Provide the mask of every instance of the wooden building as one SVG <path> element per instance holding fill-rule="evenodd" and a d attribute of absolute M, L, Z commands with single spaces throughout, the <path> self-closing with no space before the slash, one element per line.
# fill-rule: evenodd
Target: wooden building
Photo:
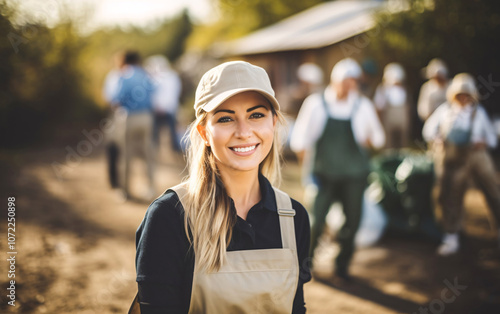
<path fill-rule="evenodd" d="M 298 83 L 297 70 L 302 63 L 309 62 L 315 63 L 323 69 L 325 84 L 328 83 L 331 70 L 335 63 L 346 57 L 351 57 L 360 61 L 364 59 L 363 51 L 370 42 L 372 36 L 376 36 L 374 13 L 378 10 L 387 8 L 388 2 L 384 1 L 337 0 L 320 4 L 265 28 L 261 29 L 234 41 L 214 46 L 213 51 L 220 57 L 227 60 L 245 60 L 265 68 L 269 74 L 278 99 L 284 110 L 294 116 L 298 108 L 292 108 L 292 100 L 290 94 L 290 88 Z M 366 32 L 373 29 L 373 32 Z"/>

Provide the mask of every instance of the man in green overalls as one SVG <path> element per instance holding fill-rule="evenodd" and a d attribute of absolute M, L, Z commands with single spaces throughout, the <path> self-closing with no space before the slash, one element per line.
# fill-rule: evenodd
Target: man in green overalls
<path fill-rule="evenodd" d="M 327 214 L 334 201 L 341 201 L 345 218 L 345 222 L 337 236 L 340 246 L 340 250 L 335 263 L 335 275 L 344 279 L 349 279 L 348 267 L 354 252 L 354 238 L 359 227 L 364 193 L 369 172 L 369 157 L 366 149 L 381 148 L 385 142 L 385 135 L 373 105 L 368 99 L 359 93 L 357 81 L 361 75 L 361 68 L 354 59 L 343 59 L 336 64 L 332 71 L 331 84 L 325 89 L 324 93 L 313 94 L 305 100 L 294 128 L 291 146 L 293 150 L 299 154 L 306 149 L 313 148 L 315 152 L 313 160 L 313 174 L 317 181 L 318 191 L 312 211 L 313 219 L 311 234 L 311 257 L 314 252 L 324 228 Z"/>

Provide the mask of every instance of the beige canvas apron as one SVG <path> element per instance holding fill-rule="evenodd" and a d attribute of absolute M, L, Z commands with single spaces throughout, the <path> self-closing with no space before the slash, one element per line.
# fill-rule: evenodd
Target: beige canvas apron
<path fill-rule="evenodd" d="M 195 269 L 189 313 L 223 314 L 228 313 L 291 313 L 298 282 L 298 273 L 299 269 L 296 248 L 294 221 L 295 210 L 293 210 L 290 197 L 286 193 L 274 188 L 276 197 L 283 249 L 268 249 L 233 251 L 227 252 L 227 261 L 217 273 L 207 273 L 198 270 L 197 263 L 195 257 Z M 182 199 L 185 194 L 185 190 L 181 185 L 172 188 L 178 195 L 182 204 Z"/>
<path fill-rule="evenodd" d="M 223 314 L 228 313 L 291 313 L 298 282 L 299 268 L 297 255 L 294 222 L 295 211 L 292 207 L 290 196 L 274 187 L 277 204 L 283 249 L 269 249 L 234 251 L 227 252 L 227 261 L 217 273 L 206 273 L 197 271 L 197 262 L 195 257 L 195 269 L 193 280 L 190 307 L 189 313 Z M 170 189 L 176 192 L 181 202 L 187 191 L 183 185 L 178 185 Z M 137 314 L 141 312 L 137 294 L 128 313 Z"/>

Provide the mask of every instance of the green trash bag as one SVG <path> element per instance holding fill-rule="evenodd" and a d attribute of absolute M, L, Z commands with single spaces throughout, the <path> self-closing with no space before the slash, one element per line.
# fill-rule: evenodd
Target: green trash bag
<path fill-rule="evenodd" d="M 371 197 L 382 206 L 389 220 L 385 232 L 421 236 L 438 242 L 441 237 L 441 233 L 436 223 L 431 195 L 434 183 L 434 172 L 432 159 L 424 153 L 401 150 L 387 152 L 372 159 L 372 171 L 369 177 L 370 186 L 369 191 Z"/>

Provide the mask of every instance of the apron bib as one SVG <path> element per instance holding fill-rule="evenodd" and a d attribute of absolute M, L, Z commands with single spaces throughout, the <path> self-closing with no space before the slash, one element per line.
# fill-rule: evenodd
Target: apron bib
<path fill-rule="evenodd" d="M 195 265 L 189 313 L 195 314 L 202 313 L 212 314 L 237 313 L 291 313 L 298 282 L 299 268 L 297 257 L 294 223 L 295 210 L 293 210 L 290 197 L 286 193 L 274 188 L 276 197 L 283 249 L 266 249 L 233 251 L 227 252 L 227 259 L 218 272 L 210 273 L 200 271 L 195 256 Z M 181 202 L 186 192 L 183 186 L 179 185 L 171 189 L 177 193 Z"/>
<path fill-rule="evenodd" d="M 323 101 L 328 117 L 323 133 L 317 141 L 314 160 L 313 173 L 318 177 L 331 180 L 335 180 L 356 177 L 364 177 L 368 175 L 370 170 L 368 155 L 363 148 L 358 145 L 355 139 L 352 128 L 352 120 L 357 111 L 360 101 L 359 97 L 353 106 L 350 119 L 345 120 L 337 119 L 331 117 L 325 100 Z"/>
<path fill-rule="evenodd" d="M 450 130 L 446 131 L 440 126 L 441 130 L 440 131 L 441 135 L 445 138 L 443 145 L 444 149 L 444 161 L 446 164 L 458 166 L 464 164 L 468 158 L 470 150 L 472 130 L 474 125 L 474 120 L 477 110 L 476 106 L 471 114 L 469 128 L 463 129 L 456 127 L 456 120 L 453 124 Z"/>

